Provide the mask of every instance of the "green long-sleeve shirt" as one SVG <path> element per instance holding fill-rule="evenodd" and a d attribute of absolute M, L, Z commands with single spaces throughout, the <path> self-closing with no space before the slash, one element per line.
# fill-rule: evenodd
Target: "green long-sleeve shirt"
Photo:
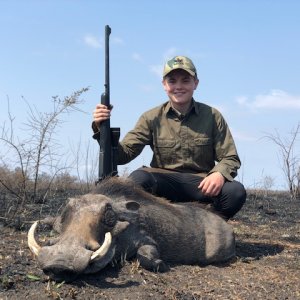
<path fill-rule="evenodd" d="M 197 174 L 204 176 L 217 171 L 221 173 L 227 180 L 232 181 L 237 174 L 237 170 L 241 164 L 233 139 L 227 124 L 223 117 L 219 111 L 205 104 L 197 102 L 193 100 L 191 110 L 184 116 L 178 114 L 171 106 L 169 102 L 163 104 L 146 112 L 140 117 L 133 130 L 129 131 L 124 138 L 119 144 L 118 151 L 118 164 L 126 164 L 138 156 L 146 145 L 150 146 L 153 152 L 152 160 L 150 166 L 156 168 L 160 168 L 173 170 L 181 172 L 188 172 Z M 95 134 L 95 139 L 97 135 L 97 129 L 93 126 Z"/>

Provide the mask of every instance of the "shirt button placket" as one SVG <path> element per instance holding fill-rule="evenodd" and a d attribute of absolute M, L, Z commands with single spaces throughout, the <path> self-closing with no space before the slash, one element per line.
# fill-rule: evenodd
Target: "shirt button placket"
<path fill-rule="evenodd" d="M 183 163 L 184 165 L 188 160 L 188 149 L 189 145 L 188 138 L 188 129 L 186 125 L 186 122 L 183 120 L 181 124 L 180 138 L 181 138 L 182 155 Z"/>

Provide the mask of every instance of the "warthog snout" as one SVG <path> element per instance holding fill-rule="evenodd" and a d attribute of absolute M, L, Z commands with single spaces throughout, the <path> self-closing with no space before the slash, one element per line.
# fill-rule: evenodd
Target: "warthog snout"
<path fill-rule="evenodd" d="M 43 272 L 52 279 L 56 281 L 64 281 L 69 282 L 67 281 L 72 281 L 76 278 L 78 274 L 74 270 L 70 269 L 64 265 L 53 265 L 43 268 Z"/>

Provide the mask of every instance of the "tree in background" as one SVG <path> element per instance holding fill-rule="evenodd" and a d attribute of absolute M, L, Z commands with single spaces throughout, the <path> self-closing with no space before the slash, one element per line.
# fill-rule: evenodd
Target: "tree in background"
<path fill-rule="evenodd" d="M 282 138 L 277 130 L 274 134 L 267 134 L 265 137 L 272 141 L 272 142 L 276 144 L 279 149 L 280 156 L 281 162 L 281 166 L 287 181 L 289 192 L 292 199 L 300 199 L 300 156 L 299 149 L 300 148 L 296 149 L 297 142 L 299 141 L 300 129 L 300 121 L 294 130 L 291 131 L 289 138 Z"/>
<path fill-rule="evenodd" d="M 43 201 L 49 190 L 54 180 L 61 172 L 65 172 L 70 167 L 61 150 L 62 148 L 55 138 L 58 130 L 63 123 L 62 116 L 75 111 L 79 111 L 78 105 L 82 102 L 80 96 L 89 89 L 84 88 L 62 99 L 56 96 L 52 98 L 53 108 L 51 112 L 40 112 L 23 98 L 28 107 L 27 119 L 24 125 L 27 133 L 23 136 L 16 136 L 14 125 L 14 118 L 11 113 L 8 99 L 8 124 L 4 122 L 0 128 L 0 163 L 1 167 L 0 178 L 0 185 L 8 192 L 18 200 L 15 204 L 13 215 L 17 214 L 23 208 L 26 203 L 31 202 L 35 203 L 39 201 Z M 49 178 L 47 186 L 43 185 L 43 189 L 39 189 L 40 178 L 46 169 L 51 175 Z M 11 178 L 10 169 L 14 169 L 14 179 Z"/>

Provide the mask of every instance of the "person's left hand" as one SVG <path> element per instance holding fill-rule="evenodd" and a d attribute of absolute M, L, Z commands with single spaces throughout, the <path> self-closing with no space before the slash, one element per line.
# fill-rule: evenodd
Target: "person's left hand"
<path fill-rule="evenodd" d="M 202 192 L 205 196 L 211 196 L 209 197 L 217 196 L 220 192 L 225 182 L 225 178 L 223 176 L 220 172 L 214 172 L 203 179 L 200 183 L 198 187 Z"/>

